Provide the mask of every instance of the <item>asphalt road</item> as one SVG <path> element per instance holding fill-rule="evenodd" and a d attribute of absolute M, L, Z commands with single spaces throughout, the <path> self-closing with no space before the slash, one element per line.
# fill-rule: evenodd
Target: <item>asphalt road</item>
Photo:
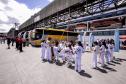
<path fill-rule="evenodd" d="M 11 47 L 11 49 L 7 49 L 7 46 L 3 44 L 0 44 L 0 84 L 126 84 L 126 51 L 124 50 L 123 50 L 118 53 L 114 53 L 114 57 L 115 56 L 117 60 L 108 65 L 108 66 L 104 68 L 100 67 L 100 63 L 99 65 L 99 69 L 97 70 L 91 68 L 91 59 L 92 53 L 87 53 L 89 52 L 84 53 L 82 57 L 82 69 L 85 70 L 85 73 L 79 74 L 72 69 L 67 68 L 66 65 L 59 66 L 55 64 L 49 64 L 48 62 L 44 63 L 41 62 L 40 53 L 40 48 L 28 47 L 23 48 L 24 52 L 22 53 L 18 53 L 20 52 L 16 50 L 15 47 Z"/>

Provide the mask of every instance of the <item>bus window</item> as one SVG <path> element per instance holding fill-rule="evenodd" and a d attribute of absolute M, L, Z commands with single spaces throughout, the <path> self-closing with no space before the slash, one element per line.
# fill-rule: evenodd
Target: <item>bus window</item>
<path fill-rule="evenodd" d="M 120 35 L 126 35 L 126 30 L 121 30 L 119 31 Z"/>
<path fill-rule="evenodd" d="M 99 33 L 98 31 L 98 36 L 102 36 L 102 31 L 100 31 Z"/>
<path fill-rule="evenodd" d="M 32 39 L 36 38 L 35 37 L 35 33 L 32 33 L 31 36 Z"/>
<path fill-rule="evenodd" d="M 26 35 L 26 38 L 28 38 L 28 32 Z"/>
<path fill-rule="evenodd" d="M 37 34 L 36 32 L 35 39 L 38 40 L 42 38 L 42 34 Z"/>
<path fill-rule="evenodd" d="M 97 36 L 98 34 L 98 32 L 92 32 L 92 35 Z"/>
<path fill-rule="evenodd" d="M 84 36 L 89 36 L 90 34 L 90 32 L 86 32 L 86 35 Z"/>

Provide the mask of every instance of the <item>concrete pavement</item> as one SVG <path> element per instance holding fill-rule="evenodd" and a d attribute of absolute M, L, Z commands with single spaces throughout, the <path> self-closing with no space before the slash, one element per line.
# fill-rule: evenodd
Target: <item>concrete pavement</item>
<path fill-rule="evenodd" d="M 126 51 L 124 50 L 118 53 L 114 53 L 114 56 L 116 56 L 116 58 L 120 58 L 116 61 L 115 61 L 109 65 L 105 68 L 98 67 L 100 68 L 97 70 L 91 69 L 91 59 L 92 53 L 87 53 L 83 54 L 82 61 L 82 69 L 86 71 L 86 72 L 80 75 L 76 72 L 73 70 L 66 67 L 66 65 L 60 66 L 55 65 L 57 64 L 49 64 L 48 62 L 44 63 L 41 62 L 40 53 L 40 48 L 28 47 L 23 48 L 24 50 L 24 52 L 22 53 L 18 53 L 20 52 L 16 51 L 15 47 L 11 47 L 11 48 L 12 49 L 8 50 L 6 45 L 2 44 L 0 44 L 0 84 L 101 84 L 99 83 L 106 84 L 126 84 Z"/>

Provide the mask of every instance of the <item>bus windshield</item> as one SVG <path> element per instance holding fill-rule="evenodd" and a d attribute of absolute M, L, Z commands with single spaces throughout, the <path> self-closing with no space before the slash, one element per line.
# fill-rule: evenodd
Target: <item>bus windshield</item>
<path fill-rule="evenodd" d="M 31 39 L 34 40 L 38 40 L 42 38 L 42 34 L 37 33 L 33 33 L 31 36 Z"/>
<path fill-rule="evenodd" d="M 35 40 L 41 39 L 42 38 L 42 34 L 36 33 L 35 36 Z"/>
<path fill-rule="evenodd" d="M 45 30 L 41 29 L 37 29 L 36 32 L 39 34 L 44 35 L 58 35 L 71 36 L 77 36 L 79 34 L 77 33 L 66 31 L 53 30 L 43 29 Z M 44 33 L 45 34 L 43 34 L 43 33 Z"/>

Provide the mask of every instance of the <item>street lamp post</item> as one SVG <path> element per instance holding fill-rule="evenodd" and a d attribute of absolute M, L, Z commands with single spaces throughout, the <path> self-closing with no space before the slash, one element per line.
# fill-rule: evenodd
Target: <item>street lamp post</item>
<path fill-rule="evenodd" d="M 17 34 L 18 32 L 18 27 L 19 23 L 14 23 L 14 28 L 13 33 L 13 37 L 14 39 Z"/>

